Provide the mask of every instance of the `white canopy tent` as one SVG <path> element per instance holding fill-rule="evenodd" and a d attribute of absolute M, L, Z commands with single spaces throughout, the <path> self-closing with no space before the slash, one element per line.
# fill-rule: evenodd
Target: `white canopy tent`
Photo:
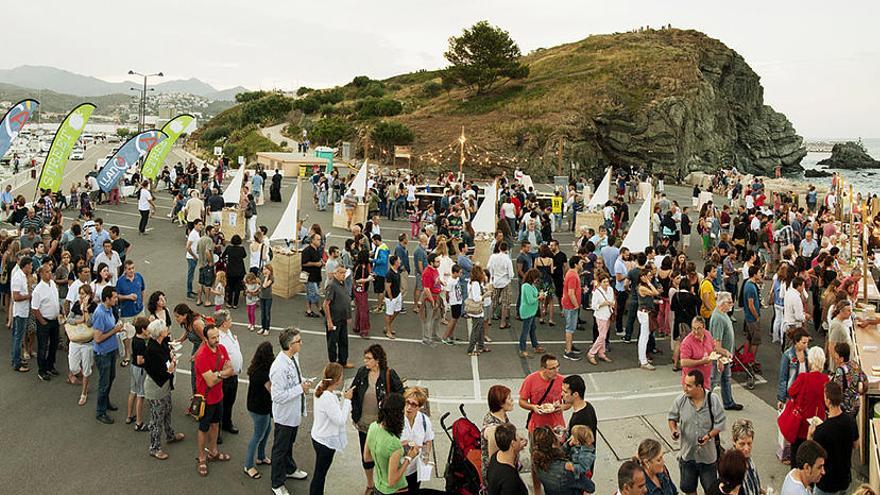
<path fill-rule="evenodd" d="M 230 203 L 237 204 L 240 202 L 241 191 L 244 175 L 244 166 L 239 166 L 235 173 L 235 175 L 223 193 L 224 202 L 228 204 Z"/>
<path fill-rule="evenodd" d="M 603 179 L 590 200 L 586 206 L 587 209 L 591 209 L 602 208 L 610 200 L 611 174 L 611 167 L 609 167 Z"/>
<path fill-rule="evenodd" d="M 296 225 L 298 212 L 298 206 L 299 184 L 294 190 L 284 212 L 269 239 L 271 241 L 281 240 L 284 241 L 297 241 Z"/>
<path fill-rule="evenodd" d="M 623 242 L 621 247 L 625 247 L 634 253 L 644 252 L 645 248 L 651 245 L 651 229 L 653 194 L 653 189 L 652 187 L 638 212 L 630 227 L 627 235 Z"/>
<path fill-rule="evenodd" d="M 484 199 L 480 206 L 471 223 L 475 233 L 483 233 L 494 234 L 496 229 L 497 215 L 497 182 L 493 182 L 492 184 L 486 187 Z"/>

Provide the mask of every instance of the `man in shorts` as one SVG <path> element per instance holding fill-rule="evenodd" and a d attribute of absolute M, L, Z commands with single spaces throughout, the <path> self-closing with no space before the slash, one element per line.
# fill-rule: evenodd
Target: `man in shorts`
<path fill-rule="evenodd" d="M 757 348 L 762 342 L 762 335 L 760 327 L 760 312 L 761 308 L 759 287 L 761 275 L 761 268 L 757 265 L 751 265 L 748 270 L 749 278 L 744 282 L 743 291 L 742 303 L 744 311 L 744 327 L 747 341 L 746 343 L 745 352 L 750 353 L 757 357 Z M 755 360 L 754 366 L 761 366 Z"/>
<path fill-rule="evenodd" d="M 231 361 L 224 346 L 219 343 L 219 329 L 209 324 L 206 328 L 206 345 L 202 345 L 194 356 L 194 372 L 196 376 L 196 393 L 204 396 L 205 402 L 204 415 L 199 419 L 198 434 L 198 471 L 201 476 L 207 476 L 208 472 L 207 463 L 208 459 L 215 461 L 229 461 L 229 455 L 218 451 L 217 444 L 220 423 L 223 416 L 223 390 L 222 383 L 223 379 L 233 376 L 234 372 Z"/>
<path fill-rule="evenodd" d="M 401 277 L 399 269 L 401 263 L 400 258 L 392 254 L 389 258 L 389 269 L 386 275 L 385 280 L 384 302 L 385 306 L 385 336 L 392 339 L 396 336 L 392 325 L 397 316 L 401 311 L 402 307 L 403 297 L 401 289 Z"/>

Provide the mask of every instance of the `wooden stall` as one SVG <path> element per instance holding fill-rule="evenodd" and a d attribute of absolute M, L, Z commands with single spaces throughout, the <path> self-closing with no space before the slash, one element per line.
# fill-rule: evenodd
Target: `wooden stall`
<path fill-rule="evenodd" d="M 595 211 L 581 211 L 576 214 L 575 232 L 577 236 L 580 231 L 580 227 L 584 226 L 592 228 L 598 232 L 598 228 L 604 224 L 604 216 L 601 210 Z"/>
<path fill-rule="evenodd" d="M 339 228 L 348 229 L 348 219 L 345 210 L 345 206 L 343 202 L 339 202 L 333 204 L 333 218 L 332 227 Z M 359 223 L 365 224 L 367 220 L 367 205 L 364 203 L 359 203 L 354 210 L 351 223 L 353 225 Z"/>
<path fill-rule="evenodd" d="M 271 262 L 274 273 L 275 281 L 272 290 L 273 295 L 283 298 L 289 299 L 304 291 L 304 284 L 301 279 L 301 252 L 297 250 L 292 250 L 276 247 L 273 250 L 273 258 Z"/>
<path fill-rule="evenodd" d="M 238 208 L 224 208 L 221 212 L 221 216 L 220 231 L 224 236 L 227 242 L 231 239 L 233 235 L 238 235 L 243 239 L 245 238 L 246 224 L 246 220 L 244 216 L 244 212 Z"/>
<path fill-rule="evenodd" d="M 484 238 L 479 238 L 474 240 L 475 246 L 473 257 L 473 261 L 481 266 L 481 267 L 486 268 L 488 263 L 489 256 L 492 254 L 490 249 L 493 238 L 488 236 Z"/>

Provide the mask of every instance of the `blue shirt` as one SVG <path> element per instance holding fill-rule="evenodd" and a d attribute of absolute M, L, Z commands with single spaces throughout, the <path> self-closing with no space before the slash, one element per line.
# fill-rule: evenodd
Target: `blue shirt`
<path fill-rule="evenodd" d="M 619 255 L 614 265 L 615 287 L 615 291 L 621 292 L 625 290 L 624 284 L 628 271 L 624 261 Z M 623 275 L 623 280 L 617 280 L 617 275 Z"/>
<path fill-rule="evenodd" d="M 4 191 L 0 196 L 0 202 L 2 202 L 2 204 L 11 204 L 14 202 L 14 198 L 11 192 L 9 191 Z"/>
<path fill-rule="evenodd" d="M 412 273 L 410 267 L 409 255 L 407 249 L 403 245 L 399 244 L 395 247 L 394 255 L 398 257 L 401 263 L 401 270 L 405 271 L 408 273 Z"/>
<path fill-rule="evenodd" d="M 92 318 L 92 324 L 93 328 L 105 334 L 111 331 L 116 326 L 116 320 L 112 312 L 112 308 L 108 308 L 102 303 L 97 306 Z M 95 354 L 102 355 L 118 351 L 118 339 L 114 336 L 99 343 L 95 340 L 93 346 Z"/>
<path fill-rule="evenodd" d="M 414 252 L 413 260 L 415 271 L 413 272 L 417 275 L 421 274 L 424 268 L 428 267 L 427 257 L 427 253 L 424 248 L 420 244 Z M 419 268 L 419 264 L 420 260 L 422 264 L 422 269 Z"/>
<path fill-rule="evenodd" d="M 140 273 L 135 273 L 133 280 L 130 280 L 124 275 L 118 279 L 116 286 L 117 292 L 119 296 L 134 294 L 138 297 L 135 301 L 127 300 L 120 300 L 119 303 L 121 317 L 132 317 L 137 315 L 143 311 L 143 292 L 145 289 L 145 284 L 143 278 Z"/>
<path fill-rule="evenodd" d="M 615 267 L 616 262 L 619 255 L 619 249 L 615 246 L 611 245 L 607 245 L 600 250 L 600 254 L 602 257 L 606 268 L 611 267 Z"/>
<path fill-rule="evenodd" d="M 109 240 L 109 233 L 106 229 L 102 229 L 100 232 L 94 231 L 89 237 L 93 253 L 93 261 L 95 256 L 99 253 L 103 252 L 103 244 L 104 240 Z"/>
<path fill-rule="evenodd" d="M 761 307 L 758 289 L 755 283 L 749 280 L 745 282 L 743 290 L 743 304 L 745 317 L 745 321 L 750 322 L 755 322 L 760 316 L 760 309 Z M 755 318 L 749 308 L 749 301 L 751 299 L 758 314 L 758 318 Z"/>

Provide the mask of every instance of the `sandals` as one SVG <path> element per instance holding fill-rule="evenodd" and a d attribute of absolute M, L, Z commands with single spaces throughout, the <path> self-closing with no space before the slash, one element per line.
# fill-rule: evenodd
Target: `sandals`
<path fill-rule="evenodd" d="M 123 359 L 120 364 L 121 367 L 126 367 L 129 365 L 130 361 L 129 359 Z"/>
<path fill-rule="evenodd" d="M 181 432 L 177 432 L 173 438 L 167 440 L 167 444 L 176 443 L 181 441 L 185 438 L 185 434 Z"/>
<path fill-rule="evenodd" d="M 133 423 L 136 419 L 136 416 L 129 416 L 131 417 L 127 417 L 125 421 L 125 424 L 129 424 Z"/>
<path fill-rule="evenodd" d="M 65 381 L 69 384 L 72 385 L 78 385 L 81 383 L 74 377 L 72 377 L 68 375 L 68 376 Z"/>
<path fill-rule="evenodd" d="M 254 468 L 249 469 L 245 468 L 244 473 L 249 477 L 254 480 L 261 479 L 261 474 Z"/>
<path fill-rule="evenodd" d="M 219 451 L 213 454 L 207 451 L 207 460 L 213 462 L 223 462 L 228 461 L 232 458 L 229 454 L 223 453 Z"/>
<path fill-rule="evenodd" d="M 555 322 L 551 321 L 548 321 L 547 324 L 552 327 L 556 326 Z"/>
<path fill-rule="evenodd" d="M 15 371 L 22 373 L 28 372 L 31 370 L 26 366 L 20 366 L 19 368 L 15 368 Z"/>
<path fill-rule="evenodd" d="M 135 425 L 134 431 L 139 432 L 143 432 L 148 431 L 148 427 L 145 423 L 141 423 Z"/>
<path fill-rule="evenodd" d="M 544 347 L 539 345 L 533 349 L 533 352 L 536 354 L 543 354 L 546 352 Z"/>
<path fill-rule="evenodd" d="M 535 356 L 530 355 L 528 352 L 522 351 L 524 352 L 520 352 L 519 355 L 522 358 L 527 359 L 531 359 Z"/>
<path fill-rule="evenodd" d="M 168 458 L 168 454 L 160 450 L 160 451 L 155 452 L 151 452 L 150 455 L 160 461 L 169 459 Z"/>
<path fill-rule="evenodd" d="M 87 395 L 85 394 L 81 394 L 78 403 L 79 406 L 83 406 L 86 404 L 87 400 Z"/>
<path fill-rule="evenodd" d="M 265 458 L 267 459 L 257 459 L 255 463 L 257 465 L 271 465 L 271 459 L 269 458 Z"/>
<path fill-rule="evenodd" d="M 197 469 L 198 473 L 201 477 L 205 477 L 209 474 L 208 473 L 207 459 L 201 460 L 203 459 L 197 459 L 198 464 Z"/>
<path fill-rule="evenodd" d="M 394 340 L 395 339 L 395 335 L 393 333 L 385 332 L 385 336 L 390 340 Z"/>
<path fill-rule="evenodd" d="M 487 334 L 484 338 L 484 341 L 488 343 L 494 342 L 493 341 Z"/>

